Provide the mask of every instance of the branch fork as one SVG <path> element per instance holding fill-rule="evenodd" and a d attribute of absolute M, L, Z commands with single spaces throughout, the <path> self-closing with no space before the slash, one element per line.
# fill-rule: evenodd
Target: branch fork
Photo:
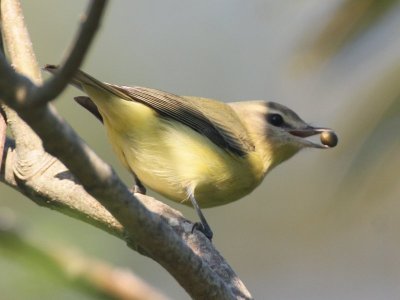
<path fill-rule="evenodd" d="M 251 295 L 237 276 L 207 238 L 200 233 L 191 233 L 192 224 L 179 213 L 166 205 L 150 197 L 138 194 L 133 195 L 117 176 L 113 169 L 99 158 L 58 114 L 49 102 L 57 97 L 66 86 L 82 62 L 98 28 L 107 2 L 103 0 L 92 0 L 76 37 L 57 74 L 43 84 L 40 73 L 23 19 L 20 5 L 17 0 L 1 0 L 1 27 L 6 50 L 12 65 L 0 54 L 0 96 L 8 124 L 15 141 L 5 138 L 4 122 L 0 116 L 0 149 L 3 156 L 0 172 L 0 180 L 16 189 L 40 205 L 54 209 L 94 225 L 126 241 L 129 247 L 152 258 L 162 265 L 185 289 L 195 299 L 250 299 Z M 19 184 L 22 179 L 23 187 Z"/>

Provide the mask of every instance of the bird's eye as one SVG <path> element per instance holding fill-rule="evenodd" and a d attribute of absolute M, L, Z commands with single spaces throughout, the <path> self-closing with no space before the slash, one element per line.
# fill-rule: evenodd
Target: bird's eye
<path fill-rule="evenodd" d="M 267 119 L 269 123 L 273 125 L 278 127 L 283 125 L 284 121 L 282 116 L 279 114 L 268 114 Z"/>

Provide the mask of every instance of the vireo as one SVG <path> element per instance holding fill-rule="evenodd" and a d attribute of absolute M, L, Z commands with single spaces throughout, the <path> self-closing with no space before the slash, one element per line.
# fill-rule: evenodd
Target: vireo
<path fill-rule="evenodd" d="M 249 101 L 230 103 L 224 103 L 207 98 L 180 96 L 150 88 L 120 86 L 102 82 L 79 70 L 71 82 L 76 87 L 86 93 L 90 97 L 77 97 L 76 101 L 102 121 L 105 126 L 110 141 L 120 161 L 134 176 L 136 182 L 135 191 L 145 193 L 145 186 L 174 201 L 193 206 L 199 216 L 201 223 L 196 223 L 196 228 L 200 229 L 210 240 L 213 235 L 212 231 L 200 209 L 222 205 L 239 199 L 253 191 L 262 181 L 269 171 L 301 150 L 308 147 L 326 149 L 337 145 L 337 137 L 331 129 L 313 127 L 304 122 L 295 112 L 278 103 L 262 101 Z M 306 139 L 307 137 L 321 133 L 321 144 Z M 57 66 L 47 65 L 44 69 L 52 73 L 57 72 Z"/>

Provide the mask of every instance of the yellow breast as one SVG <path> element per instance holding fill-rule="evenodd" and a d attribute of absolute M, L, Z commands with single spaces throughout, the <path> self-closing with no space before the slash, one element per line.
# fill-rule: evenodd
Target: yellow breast
<path fill-rule="evenodd" d="M 111 126 L 106 125 L 109 136 L 119 157 L 138 177 L 144 185 L 172 200 L 191 205 L 187 200 L 188 191 L 193 190 L 200 207 L 208 207 L 221 205 L 239 199 L 255 188 L 261 181 L 263 176 L 259 159 L 254 153 L 244 157 L 235 156 L 218 147 L 208 139 L 187 127 L 176 122 L 158 120 L 153 127 L 148 127 L 138 135 L 136 130 L 130 131 L 118 132 Z"/>
<path fill-rule="evenodd" d="M 201 207 L 209 207 L 221 205 L 239 199 L 253 190 L 262 180 L 264 173 L 260 157 L 254 152 L 242 157 L 230 153 L 218 147 L 207 138 L 188 127 L 170 119 L 161 118 L 151 109 L 139 103 L 135 102 L 108 99 L 106 102 L 96 103 L 102 116 L 111 143 L 119 158 L 127 168 L 135 173 L 144 185 L 172 200 L 190 205 L 188 198 L 188 191 L 194 191 L 196 199 Z"/>

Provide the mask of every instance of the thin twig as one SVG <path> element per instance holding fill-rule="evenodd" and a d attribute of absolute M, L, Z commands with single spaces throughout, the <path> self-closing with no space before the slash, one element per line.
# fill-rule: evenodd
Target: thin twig
<path fill-rule="evenodd" d="M 3 35 L 4 40 L 10 60 L 14 62 L 18 62 L 18 64 L 12 66 L 20 73 L 22 73 L 35 83 L 41 83 L 41 73 L 35 56 L 27 29 L 24 25 L 24 20 L 21 5 L 19 1 L 9 0 L 1 0 L 1 12 Z M 12 24 L 15 26 L 7 26 L 7 30 L 4 31 L 6 24 Z"/>
<path fill-rule="evenodd" d="M 100 21 L 107 2 L 106 0 L 92 0 L 87 10 L 87 14 L 81 17 L 81 25 L 78 33 L 75 39 L 72 43 L 71 49 L 55 74 L 55 76 L 46 81 L 42 86 L 35 90 L 30 99 L 33 105 L 40 105 L 52 100 L 59 95 L 64 88 L 68 85 L 71 79 L 81 64 L 89 48 L 100 25 Z"/>

